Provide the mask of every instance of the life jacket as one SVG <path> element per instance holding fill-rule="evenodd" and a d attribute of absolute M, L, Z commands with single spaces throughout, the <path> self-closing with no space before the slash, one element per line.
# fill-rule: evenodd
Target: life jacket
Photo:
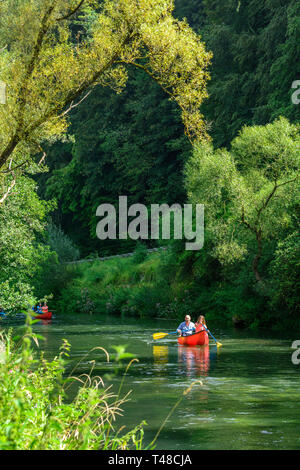
<path fill-rule="evenodd" d="M 48 306 L 43 306 L 42 309 L 43 314 L 44 313 L 48 313 Z"/>
<path fill-rule="evenodd" d="M 202 323 L 198 323 L 194 326 L 196 326 L 196 332 L 199 332 L 205 330 L 205 329 Z"/>

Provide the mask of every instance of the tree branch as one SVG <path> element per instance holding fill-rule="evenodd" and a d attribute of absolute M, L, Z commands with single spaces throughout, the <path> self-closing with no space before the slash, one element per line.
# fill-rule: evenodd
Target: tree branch
<path fill-rule="evenodd" d="M 257 233 L 257 230 L 248 223 L 245 219 L 245 213 L 244 206 L 242 206 L 242 223 L 250 230 L 255 233 Z"/>
<path fill-rule="evenodd" d="M 167 93 L 171 98 L 175 98 L 174 97 L 171 92 L 164 87 L 159 81 L 158 78 L 153 75 L 147 68 L 140 64 L 135 62 L 131 62 L 119 61 L 116 63 L 121 64 L 131 65 L 142 70 L 147 74 L 155 81 L 158 83 L 165 93 Z"/>
<path fill-rule="evenodd" d="M 262 212 L 267 206 L 271 199 L 275 193 L 278 187 L 277 185 L 277 181 L 275 181 L 275 185 L 271 192 L 259 210 L 257 210 L 257 218 L 256 220 L 258 221 L 260 216 Z"/>
<path fill-rule="evenodd" d="M 40 166 L 44 161 L 47 156 L 46 152 L 43 150 L 41 146 L 39 146 L 40 150 L 43 154 L 41 158 L 38 163 L 38 166 Z"/>
<path fill-rule="evenodd" d="M 12 171 L 16 171 L 16 170 L 21 168 L 28 163 L 31 163 L 29 162 L 31 161 L 27 160 L 23 162 L 12 169 L 4 170 L 0 172 L 3 174 L 11 173 Z"/>
<path fill-rule="evenodd" d="M 277 182 L 275 179 L 275 184 L 273 189 L 261 207 L 257 212 L 257 223 L 262 212 L 268 205 L 270 201 L 275 194 L 275 193 L 277 190 L 279 188 L 295 181 L 298 179 L 299 175 L 296 176 L 296 177 L 290 180 L 284 182 L 280 184 L 277 184 Z"/>
<path fill-rule="evenodd" d="M 14 187 L 16 183 L 16 179 L 13 171 L 11 171 L 11 173 L 13 177 L 13 181 L 11 185 L 9 187 L 7 191 L 0 200 L 0 205 L 3 204 L 3 203 L 9 195 L 11 191 Z"/>
<path fill-rule="evenodd" d="M 77 89 L 69 91 L 62 103 L 57 105 L 30 125 L 21 134 L 19 128 L 15 133 L 6 147 L 0 156 L 0 169 L 4 165 L 9 157 L 15 149 L 18 144 L 23 140 L 25 140 L 29 137 L 31 133 L 48 120 L 54 118 L 55 116 L 62 117 L 57 114 L 67 106 L 76 107 L 72 103 L 85 91 L 90 87 L 111 67 L 116 63 L 122 49 L 126 45 L 136 37 L 136 33 L 130 31 L 127 36 L 121 44 L 118 50 L 114 55 L 107 63 L 107 64 L 93 74 L 90 79 L 86 79 Z"/>
<path fill-rule="evenodd" d="M 37 121 L 26 129 L 24 137 L 26 137 L 29 135 L 41 125 L 49 119 L 53 118 L 56 114 L 67 106 L 72 104 L 77 98 L 81 96 L 83 92 L 93 85 L 99 78 L 102 75 L 113 65 L 117 63 L 116 61 L 121 51 L 117 51 L 107 64 L 99 70 L 93 74 L 91 78 L 83 82 L 80 87 L 75 90 L 71 90 L 67 96 L 66 96 L 62 105 L 58 105 L 54 108 L 48 111 L 48 113 L 43 116 Z M 120 50 L 133 39 L 134 39 L 135 35 L 130 32 L 127 37 L 120 46 Z M 0 168 L 1 166 L 1 160 L 0 162 Z M 87 97 L 85 95 L 84 99 Z"/>
<path fill-rule="evenodd" d="M 299 177 L 299 175 L 296 176 L 296 177 L 290 180 L 285 182 L 278 185 L 277 184 L 277 188 L 278 188 L 285 185 L 296 181 Z"/>
<path fill-rule="evenodd" d="M 55 7 L 56 1 L 54 0 L 51 5 L 45 13 L 41 23 L 41 27 L 38 34 L 31 59 L 28 65 L 26 70 L 24 79 L 24 83 L 19 92 L 19 98 L 21 99 L 20 112 L 23 111 L 26 104 L 26 93 L 28 85 L 28 82 L 33 72 L 41 50 L 43 43 L 44 38 L 47 33 L 48 29 L 48 24 L 47 26 L 48 21 L 52 14 Z M 19 123 L 22 124 L 22 120 L 24 116 L 22 115 L 19 120 Z"/>
<path fill-rule="evenodd" d="M 80 2 L 75 9 L 74 9 L 66 15 L 57 19 L 57 21 L 62 21 L 67 19 L 74 15 L 81 7 L 85 1 L 86 0 L 81 0 Z"/>
<path fill-rule="evenodd" d="M 31 59 L 28 64 L 25 74 L 23 84 L 20 88 L 18 95 L 17 101 L 20 100 L 19 117 L 14 135 L 11 138 L 9 142 L 4 150 L 0 156 L 0 168 L 4 165 L 6 161 L 9 156 L 14 150 L 18 144 L 21 139 L 19 135 L 21 131 L 24 124 L 24 112 L 26 104 L 27 99 L 26 98 L 27 89 L 29 80 L 32 74 L 41 50 L 44 38 L 48 30 L 47 23 L 55 7 L 56 0 L 54 0 L 51 5 L 45 13 L 41 23 L 41 27 L 39 31 L 38 36 L 36 41 Z"/>
<path fill-rule="evenodd" d="M 92 90 L 89 90 L 81 100 L 75 104 L 74 105 L 72 101 L 68 109 L 58 116 L 58 118 L 64 117 L 67 114 L 73 109 L 79 106 L 82 102 L 86 100 L 89 95 L 91 94 Z"/>

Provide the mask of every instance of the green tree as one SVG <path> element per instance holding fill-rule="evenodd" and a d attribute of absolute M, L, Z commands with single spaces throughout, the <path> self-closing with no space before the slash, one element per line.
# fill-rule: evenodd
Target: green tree
<path fill-rule="evenodd" d="M 169 97 L 179 105 L 188 136 L 192 140 L 207 137 L 203 118 L 198 108 L 206 96 L 206 85 L 211 54 L 205 51 L 204 45 L 184 21 L 178 21 L 172 16 L 173 2 L 169 0 L 107 0 L 103 1 L 87 0 L 27 0 L 21 1 L 3 0 L 0 7 L 0 63 L 1 79 L 7 84 L 8 92 L 7 104 L 0 107 L 0 170 L 2 179 L 8 172 L 13 178 L 13 186 L 19 173 L 23 171 L 36 171 L 43 163 L 41 144 L 46 141 L 54 141 L 63 136 L 68 126 L 67 114 L 88 95 L 95 85 L 109 87 L 120 93 L 126 84 L 128 67 L 140 68 L 159 84 Z M 4 199 L 13 187 L 7 184 Z M 78 23 L 81 27 L 74 38 L 75 27 Z M 80 22 L 74 23 L 76 16 Z M 37 160 L 32 155 L 39 155 Z"/>
<path fill-rule="evenodd" d="M 300 162 L 300 141 L 299 126 L 291 125 L 284 117 L 271 124 L 244 128 L 233 142 L 230 151 L 222 149 L 214 151 L 211 145 L 198 147 L 186 167 L 186 183 L 189 197 L 192 203 L 204 203 L 206 210 L 206 221 L 209 238 L 214 240 L 214 254 L 223 264 L 232 263 L 243 259 L 248 252 L 252 252 L 252 267 L 256 280 L 261 283 L 262 279 L 260 264 L 265 246 L 271 240 L 280 240 L 283 234 L 294 228 L 293 212 L 299 201 L 299 186 L 298 182 Z"/>
<path fill-rule="evenodd" d="M 13 309 L 26 308 L 34 303 L 36 298 L 34 289 L 41 264 L 47 262 L 52 255 L 50 249 L 46 244 L 43 234 L 47 215 L 53 208 L 53 203 L 41 201 L 36 194 L 36 184 L 29 178 L 21 176 L 13 192 L 0 207 L 0 305 L 5 309 Z"/>
<path fill-rule="evenodd" d="M 286 311 L 291 312 L 295 317 L 298 312 L 300 301 L 300 278 L 299 274 L 300 268 L 300 242 L 299 229 L 298 231 L 290 234 L 284 239 L 279 241 L 275 253 L 274 258 L 270 265 L 270 273 L 272 280 L 272 299 L 271 304 L 274 310 L 278 312 Z"/>
<path fill-rule="evenodd" d="M 56 226 L 52 223 L 50 223 L 47 228 L 47 242 L 52 250 L 57 253 L 58 259 L 61 263 L 78 260 L 79 256 L 79 251 L 69 238 L 69 237 L 65 235 L 61 228 Z"/>
<path fill-rule="evenodd" d="M 261 2 L 254 0 L 203 0 L 198 6 L 198 17 L 194 1 L 186 2 L 177 0 L 177 10 L 186 17 L 196 32 L 200 30 L 204 41 L 213 54 L 211 81 L 208 87 L 209 99 L 203 103 L 202 111 L 206 119 L 210 124 L 210 131 L 215 147 L 228 146 L 244 125 L 264 125 L 283 115 L 293 122 L 300 120 L 300 106 L 296 106 L 291 102 L 292 84 L 298 78 L 299 50 L 300 6 L 298 0 L 268 0 Z"/>
<path fill-rule="evenodd" d="M 183 183 L 182 170 L 191 149 L 188 140 L 183 134 L 183 128 L 179 110 L 158 85 L 147 75 L 131 69 L 127 86 L 123 93 L 118 95 L 109 90 L 98 87 L 81 106 L 72 111 L 70 131 L 74 140 L 54 146 L 48 153 L 50 169 L 58 170 L 49 177 L 44 173 L 39 181 L 44 186 L 41 195 L 55 196 L 59 201 L 59 209 L 55 215 L 57 220 L 85 253 L 97 250 L 109 252 L 128 251 L 129 247 L 116 240 L 112 245 L 108 241 L 103 247 L 95 237 L 95 205 L 105 202 L 116 202 L 116 194 L 127 194 L 132 202 L 184 202 L 186 196 Z M 300 119 L 300 106 L 295 106 L 291 100 L 291 83 L 298 78 L 299 2 L 282 0 L 260 2 L 256 0 L 224 1 L 175 0 L 174 16 L 179 19 L 187 18 L 188 23 L 206 42 L 208 49 L 213 51 L 212 68 L 212 79 L 208 85 L 209 99 L 203 102 L 201 110 L 209 126 L 209 130 L 216 148 L 229 145 L 244 125 L 267 124 L 282 114 L 294 122 Z M 75 202 L 73 196 L 74 192 L 78 195 Z"/>
<path fill-rule="evenodd" d="M 191 150 L 191 146 L 185 135 L 178 108 L 166 98 L 161 88 L 146 75 L 139 71 L 134 74 L 130 72 L 128 85 L 122 94 L 118 95 L 106 89 L 98 88 L 72 113 L 70 132 L 73 138 L 67 143 L 58 143 L 47 151 L 50 172 L 41 174 L 38 179 L 40 196 L 44 198 L 56 198 L 59 202 L 59 211 L 54 215 L 55 219 L 81 248 L 82 253 L 86 255 L 93 251 L 112 252 L 131 251 L 133 247 L 132 242 L 114 241 L 101 244 L 97 238 L 95 229 L 97 221 L 95 213 L 99 204 L 107 202 L 118 205 L 118 195 L 127 195 L 130 203 L 184 203 L 186 195 L 182 179 L 183 166 Z"/>

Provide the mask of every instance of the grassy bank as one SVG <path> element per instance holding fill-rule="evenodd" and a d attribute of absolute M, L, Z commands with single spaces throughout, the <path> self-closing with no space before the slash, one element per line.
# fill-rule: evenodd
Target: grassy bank
<path fill-rule="evenodd" d="M 145 318 L 164 318 L 181 320 L 188 312 L 194 320 L 202 313 L 210 323 L 225 325 L 233 323 L 240 326 L 255 328 L 265 327 L 274 329 L 281 328 L 281 312 L 286 311 L 285 321 L 287 326 L 299 328 L 299 318 L 292 304 L 290 312 L 283 301 L 286 290 L 285 285 L 280 284 L 279 276 L 266 276 L 263 288 L 256 282 L 250 269 L 251 259 L 227 267 L 222 266 L 210 253 L 208 240 L 208 248 L 195 253 L 186 251 L 180 241 L 169 245 L 167 249 L 149 254 L 141 245 L 131 258 L 114 258 L 109 260 L 67 265 L 64 280 L 57 292 L 55 306 L 58 312 L 92 314 L 98 313 Z M 295 287 L 292 272 L 290 276 L 291 294 L 290 298 L 294 301 Z"/>
<path fill-rule="evenodd" d="M 67 270 L 71 273 L 72 280 L 62 289 L 57 308 L 68 313 L 78 312 L 90 314 L 97 313 L 103 313 L 144 317 L 162 316 L 166 313 L 164 307 L 171 301 L 172 295 L 164 290 L 165 286 L 160 283 L 159 275 L 164 254 L 156 252 L 149 254 L 137 253 L 131 258 L 119 258 L 103 261 L 97 261 L 68 266 Z"/>
<path fill-rule="evenodd" d="M 192 315 L 194 320 L 202 312 L 207 315 L 208 320 L 218 319 L 223 322 L 231 322 L 230 312 L 226 315 L 218 316 L 218 306 L 215 311 L 212 307 L 213 303 L 203 302 L 203 296 L 209 296 L 206 289 L 199 289 L 193 277 L 179 269 L 175 260 L 174 252 L 170 249 L 149 254 L 140 247 L 131 258 L 115 258 L 110 260 L 82 263 L 67 266 L 69 282 L 60 292 L 60 298 L 55 307 L 60 311 L 71 314 L 75 312 L 90 314 L 98 313 L 145 318 L 169 318 L 181 320 L 188 313 Z"/>

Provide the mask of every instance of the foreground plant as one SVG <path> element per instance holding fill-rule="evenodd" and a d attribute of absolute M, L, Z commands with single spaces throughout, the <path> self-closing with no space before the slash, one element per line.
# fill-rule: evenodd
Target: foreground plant
<path fill-rule="evenodd" d="M 117 395 L 113 393 L 111 387 L 105 388 L 102 379 L 98 377 L 92 377 L 93 360 L 90 373 L 79 377 L 64 378 L 65 372 L 65 358 L 69 355 L 70 346 L 65 339 L 61 349 L 59 355 L 49 362 L 42 356 L 38 359 L 31 345 L 33 339 L 36 343 L 39 338 L 31 332 L 30 325 L 27 325 L 25 333 L 17 342 L 13 342 L 11 332 L 7 334 L 1 333 L 0 341 L 0 449 L 45 450 L 62 450 L 141 449 L 143 436 L 143 423 L 126 434 L 122 433 L 122 429 L 116 430 L 115 425 L 117 417 L 122 414 L 122 406 L 129 396 L 120 397 L 120 389 Z M 66 399 L 66 390 L 76 382 L 80 383 L 75 397 L 70 403 Z"/>

